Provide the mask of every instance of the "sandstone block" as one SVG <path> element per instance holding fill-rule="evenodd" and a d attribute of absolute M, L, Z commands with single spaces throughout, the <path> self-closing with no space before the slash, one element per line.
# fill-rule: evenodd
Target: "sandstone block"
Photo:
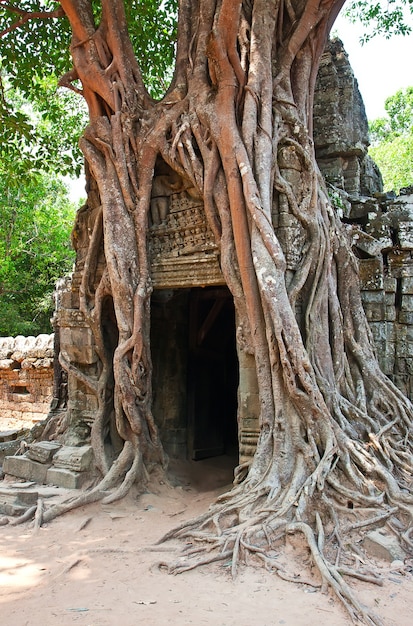
<path fill-rule="evenodd" d="M 375 557 L 391 562 L 395 560 L 400 560 L 404 561 L 406 555 L 396 538 L 392 536 L 382 529 L 369 532 L 363 540 L 363 546 L 369 553 Z"/>
<path fill-rule="evenodd" d="M 9 442 L 17 439 L 21 432 L 21 429 L 10 429 L 8 430 L 0 431 L 0 443 L 5 442 Z"/>
<path fill-rule="evenodd" d="M 392 322 L 396 320 L 396 310 L 394 305 L 386 305 L 385 320 L 388 322 Z"/>
<path fill-rule="evenodd" d="M 386 306 L 382 303 L 372 303 L 363 301 L 363 305 L 365 310 L 367 320 L 370 322 L 378 322 L 386 320 Z"/>
<path fill-rule="evenodd" d="M 79 489 L 83 486 L 90 475 L 85 472 L 78 472 L 62 468 L 50 467 L 47 472 L 47 483 L 68 489 Z"/>
<path fill-rule="evenodd" d="M 413 264 L 410 251 L 394 249 L 388 252 L 388 261 L 390 273 L 393 278 L 398 278 L 413 277 Z"/>
<path fill-rule="evenodd" d="M 241 367 L 239 374 L 240 378 L 239 379 L 239 387 L 241 392 L 257 392 L 258 388 L 257 376 L 255 368 L 249 368 Z"/>
<path fill-rule="evenodd" d="M 402 311 L 411 312 L 413 311 L 413 295 L 409 294 L 403 293 L 402 301 L 401 303 L 401 307 Z"/>
<path fill-rule="evenodd" d="M 359 274 L 361 286 L 361 289 L 367 291 L 374 291 L 383 290 L 384 286 L 383 279 L 383 264 L 381 258 L 373 258 L 371 259 L 363 259 L 359 261 Z"/>
<path fill-rule="evenodd" d="M 401 324 L 412 325 L 413 323 L 413 312 L 411 311 L 400 311 L 399 313 L 398 320 Z"/>
<path fill-rule="evenodd" d="M 26 454 L 28 458 L 34 461 L 42 463 L 51 463 L 53 457 L 57 451 L 61 448 L 61 444 L 57 442 L 50 441 L 45 441 L 36 443 L 30 445 L 28 450 Z"/>
<path fill-rule="evenodd" d="M 27 507 L 23 505 L 14 503 L 14 501 L 10 501 L 0 495 L 0 514 L 10 516 L 17 516 L 21 515 L 26 511 Z"/>
<path fill-rule="evenodd" d="M 15 507 L 22 508 L 24 513 L 25 509 L 36 504 L 38 497 L 38 491 L 34 489 L 22 489 L 0 488 L 0 512 L 7 514 L 7 508 Z M 14 512 L 9 514 L 15 514 Z"/>
<path fill-rule="evenodd" d="M 384 288 L 386 292 L 387 293 L 391 294 L 396 292 L 397 287 L 397 283 L 396 279 L 391 277 L 392 276 L 384 276 L 383 281 Z M 402 279 L 405 280 L 407 279 Z"/>
<path fill-rule="evenodd" d="M 406 294 L 413 294 L 413 277 L 403 277 L 402 280 L 402 291 L 403 295 Z"/>
<path fill-rule="evenodd" d="M 242 422 L 244 418 L 248 418 L 258 416 L 260 413 L 260 399 L 258 393 L 239 393 L 239 402 L 241 421 Z"/>
<path fill-rule="evenodd" d="M 86 446 L 76 447 L 70 446 L 64 446 L 54 455 L 53 464 L 55 468 L 67 469 L 76 472 L 82 472 L 91 468 L 93 456 L 92 446 Z"/>
<path fill-rule="evenodd" d="M 413 249 L 413 226 L 412 222 L 400 222 L 398 230 L 398 237 L 400 245 L 402 249 Z"/>
<path fill-rule="evenodd" d="M 4 458 L 3 469 L 5 474 L 10 474 L 14 476 L 42 484 L 46 482 L 46 478 L 47 470 L 49 466 L 45 464 L 39 463 L 30 459 L 25 456 L 9 456 Z"/>

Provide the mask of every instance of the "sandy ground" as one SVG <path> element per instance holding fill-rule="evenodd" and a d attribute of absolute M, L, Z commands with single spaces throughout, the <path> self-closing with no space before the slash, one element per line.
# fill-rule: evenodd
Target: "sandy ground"
<path fill-rule="evenodd" d="M 233 459 L 222 457 L 203 461 L 171 464 L 170 482 L 154 482 L 147 493 L 138 497 L 133 494 L 112 505 L 94 504 L 74 511 L 35 531 L 32 524 L 0 526 L 0 626 L 162 626 L 166 624 L 181 625 L 238 626 L 274 626 L 281 624 L 292 626 L 344 626 L 352 622 L 335 597 L 305 584 L 287 582 L 259 567 L 242 567 L 236 579 L 232 581 L 229 563 L 210 565 L 174 577 L 159 567 L 159 562 L 173 562 L 177 544 L 169 543 L 157 548 L 154 543 L 165 533 L 185 520 L 205 511 L 216 496 L 230 487 Z M 376 564 L 383 571 L 384 587 L 351 580 L 350 585 L 357 590 L 362 601 L 372 607 L 387 626 L 411 626 L 413 622 L 413 576 L 396 571 L 386 562 Z M 284 560 L 286 571 L 294 577 L 307 576 L 297 555 L 300 547 L 292 543 L 279 558 Z M 68 496 L 60 491 L 47 488 L 44 495 L 55 494 L 48 501 Z"/>

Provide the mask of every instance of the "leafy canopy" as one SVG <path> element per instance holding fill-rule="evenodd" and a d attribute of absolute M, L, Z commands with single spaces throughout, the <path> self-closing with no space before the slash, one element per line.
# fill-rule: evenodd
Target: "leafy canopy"
<path fill-rule="evenodd" d="M 413 185 L 413 87 L 399 90 L 385 101 L 386 115 L 371 122 L 369 126 L 372 145 L 369 152 L 379 167 L 382 173 L 385 191 L 394 190 L 398 192 L 402 187 Z"/>
<path fill-rule="evenodd" d="M 370 123 L 370 137 L 373 145 L 383 141 L 388 141 L 403 135 L 412 135 L 413 131 L 413 86 L 399 90 L 393 95 L 386 99 L 384 107 L 386 112 L 386 116 L 375 120 Z"/>
<path fill-rule="evenodd" d="M 71 34 L 69 24 L 62 11 L 59 2 L 52 0 L 22 0 L 17 3 L 7 0 L 0 0 L 0 146 L 0 162 L 11 168 L 21 143 L 24 147 L 24 159 L 19 159 L 20 170 L 49 168 L 62 173 L 78 174 L 81 166 L 81 156 L 77 148 L 77 140 L 86 121 L 80 98 L 57 89 L 59 78 L 71 69 L 70 48 Z M 145 83 L 152 96 L 159 99 L 165 92 L 172 74 L 176 36 L 177 0 L 124 0 L 130 35 Z M 365 41 L 378 33 L 388 38 L 394 34 L 406 34 L 411 32 L 410 18 L 413 13 L 413 0 L 351 0 L 347 12 L 351 19 L 361 21 L 366 30 Z M 31 104 L 35 119 L 20 108 L 13 106 L 15 93 L 20 93 L 23 99 Z M 96 24 L 99 24 L 100 2 L 93 0 Z M 8 97 L 11 88 L 12 98 Z"/>
<path fill-rule="evenodd" d="M 51 332 L 50 318 L 53 311 L 53 293 L 56 280 L 73 269 L 74 253 L 70 244 L 70 235 L 76 208 L 68 199 L 68 193 L 64 184 L 55 177 L 43 174 L 27 176 L 14 184 L 0 166 L 0 336 L 23 334 L 37 334 L 43 332 Z"/>
<path fill-rule="evenodd" d="M 378 35 L 389 38 L 395 35 L 406 35 L 412 33 L 413 0 L 353 0 L 350 4 L 348 9 L 345 9 L 345 14 L 349 17 L 351 21 L 361 23 L 365 31 L 362 41 L 366 42 Z"/>
<path fill-rule="evenodd" d="M 0 162 L 5 170 L 14 170 L 17 177 L 27 171 L 51 170 L 63 174 L 79 175 L 82 161 L 81 155 L 77 145 L 78 139 L 87 122 L 85 109 L 81 98 L 63 88 L 58 88 L 58 81 L 71 68 L 70 49 L 71 34 L 68 22 L 59 9 L 61 3 L 48 0 L 23 0 L 16 5 L 6 0 L 0 0 Z M 130 35 L 148 90 L 153 97 L 160 97 L 166 90 L 170 80 L 175 48 L 177 0 L 126 0 L 125 4 L 130 30 Z M 99 3 L 95 2 L 96 23 L 99 23 Z"/>

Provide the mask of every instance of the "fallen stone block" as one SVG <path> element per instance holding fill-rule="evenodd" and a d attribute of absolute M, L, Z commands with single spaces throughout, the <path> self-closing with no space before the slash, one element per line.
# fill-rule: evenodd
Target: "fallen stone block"
<path fill-rule="evenodd" d="M 36 461 L 42 463 L 51 463 L 54 455 L 56 454 L 58 450 L 62 447 L 60 443 L 56 442 L 48 441 L 43 441 L 29 445 L 29 448 L 26 454 L 31 460 Z"/>
<path fill-rule="evenodd" d="M 20 431 L 20 429 L 9 429 L 11 430 L 0 431 L 0 442 L 7 442 L 15 440 L 18 436 Z"/>
<path fill-rule="evenodd" d="M 64 446 L 53 456 L 53 465 L 57 468 L 65 469 L 77 472 L 82 472 L 91 468 L 93 456 L 92 446 L 71 447 L 73 446 Z"/>
<path fill-rule="evenodd" d="M 86 472 L 78 472 L 62 468 L 50 467 L 47 472 L 47 483 L 52 484 L 67 489 L 80 489 L 90 477 L 90 474 Z"/>
<path fill-rule="evenodd" d="M 8 456 L 4 458 L 3 469 L 4 473 L 7 474 L 42 484 L 46 482 L 46 476 L 49 465 L 37 462 L 30 459 L 25 456 Z"/>
<path fill-rule="evenodd" d="M 363 541 L 363 545 L 366 551 L 372 556 L 391 562 L 398 560 L 403 561 L 406 555 L 396 538 L 388 533 L 383 529 L 370 531 L 365 537 Z"/>
<path fill-rule="evenodd" d="M 21 491 L 8 488 L 0 488 L 0 513 L 7 515 L 19 515 L 23 513 L 31 506 L 36 504 L 38 497 L 38 492 L 34 490 L 27 490 Z"/>

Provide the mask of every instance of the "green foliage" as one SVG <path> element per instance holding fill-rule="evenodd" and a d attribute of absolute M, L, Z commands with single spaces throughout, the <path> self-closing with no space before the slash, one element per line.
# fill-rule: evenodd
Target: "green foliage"
<path fill-rule="evenodd" d="M 160 98 L 165 92 L 171 79 L 175 53 L 177 13 L 177 0 L 125 0 L 125 7 L 128 20 L 130 37 L 140 66 L 144 81 L 148 90 L 154 98 Z"/>
<path fill-rule="evenodd" d="M 82 98 L 64 89 L 57 89 L 58 79 L 72 68 L 69 50 L 71 34 L 68 20 L 63 17 L 55 18 L 29 19 L 17 29 L 12 28 L 21 19 L 8 4 L 0 4 L 0 162 L 6 170 L 18 167 L 17 176 L 29 171 L 53 170 L 62 174 L 79 175 L 82 161 L 78 145 L 78 139 L 87 121 Z M 171 78 L 175 51 L 177 0 L 125 0 L 125 7 L 128 19 L 130 36 L 149 92 L 156 99 L 165 93 Z M 59 3 L 48 0 L 24 0 L 18 3 L 19 11 L 53 11 L 59 7 Z M 98 25 L 100 3 L 96 2 L 95 18 Z M 20 100 L 25 106 L 17 106 Z"/>
<path fill-rule="evenodd" d="M 0 335 L 31 334 L 50 331 L 49 319 L 52 311 L 52 295 L 55 281 L 71 268 L 74 255 L 69 246 L 69 235 L 74 219 L 74 207 L 68 203 L 67 193 L 54 174 L 79 174 L 82 160 L 77 145 L 79 136 L 87 121 L 82 98 L 67 90 L 57 88 L 59 78 L 71 69 L 70 48 L 71 33 L 67 18 L 32 18 L 14 28 L 21 18 L 13 9 L 30 12 L 55 11 L 60 3 L 49 0 L 22 0 L 17 3 L 0 3 Z M 175 51 L 177 0 L 125 0 L 125 6 L 129 22 L 131 39 L 147 88 L 153 97 L 158 98 L 166 91 L 171 75 Z M 100 2 L 95 2 L 95 18 L 98 25 Z M 47 170 L 52 176 L 48 179 L 43 172 Z"/>
<path fill-rule="evenodd" d="M 9 76 L 3 77 L 2 84 L 3 88 L 0 103 L 0 160 L 3 170 L 7 170 L 10 176 L 20 177 L 30 172 L 40 172 L 46 170 L 65 175 L 81 175 L 82 157 L 77 144 L 79 137 L 86 122 L 86 111 L 81 109 L 81 101 L 71 92 L 64 90 L 57 91 L 56 77 L 40 78 L 35 74 L 32 78 L 33 89 L 29 100 L 22 89 L 13 86 Z"/>
<path fill-rule="evenodd" d="M 369 126 L 371 140 L 373 144 L 383 141 L 388 141 L 403 135 L 411 135 L 413 132 L 413 87 L 408 87 L 405 89 L 400 89 L 392 96 L 386 99 L 384 107 L 386 112 L 386 116 L 372 121 Z"/>
<path fill-rule="evenodd" d="M 389 38 L 395 35 L 406 35 L 412 32 L 413 0 L 351 0 L 349 8 L 345 10 L 345 14 L 349 17 L 351 21 L 361 23 L 365 29 L 365 33 L 362 38 L 362 42 L 367 42 L 375 36 L 380 35 Z"/>
<path fill-rule="evenodd" d="M 57 89 L 58 78 L 70 68 L 70 54 L 69 50 L 71 34 L 68 22 L 65 18 L 28 20 L 15 30 L 7 31 L 12 25 L 20 20 L 21 16 L 8 9 L 8 3 L 0 6 L 0 112 L 0 163 L 3 169 L 14 170 L 17 176 L 46 169 L 65 174 L 80 174 L 82 159 L 76 144 L 86 119 L 82 109 L 80 99 Z M 19 11 L 47 11 L 56 9 L 60 3 L 48 1 L 24 0 L 18 3 Z"/>
<path fill-rule="evenodd" d="M 67 188 L 56 178 L 43 174 L 11 181 L 0 168 L 0 336 L 23 334 L 37 334 L 41 332 L 51 332 L 50 318 L 53 311 L 53 293 L 56 280 L 72 269 L 74 254 L 70 244 L 70 233 L 74 219 L 75 207 L 68 199 Z"/>
<path fill-rule="evenodd" d="M 399 90 L 385 101 L 386 116 L 372 121 L 369 126 L 372 145 L 369 152 L 372 157 L 379 167 L 382 173 L 385 191 L 393 190 L 398 191 L 403 187 L 413 185 L 413 87 Z"/>
<path fill-rule="evenodd" d="M 402 188 L 413 185 L 413 135 L 409 137 L 400 136 L 391 141 L 384 142 L 370 149 L 369 153 L 378 166 L 382 174 L 385 192 L 393 190 L 397 192 Z"/>

